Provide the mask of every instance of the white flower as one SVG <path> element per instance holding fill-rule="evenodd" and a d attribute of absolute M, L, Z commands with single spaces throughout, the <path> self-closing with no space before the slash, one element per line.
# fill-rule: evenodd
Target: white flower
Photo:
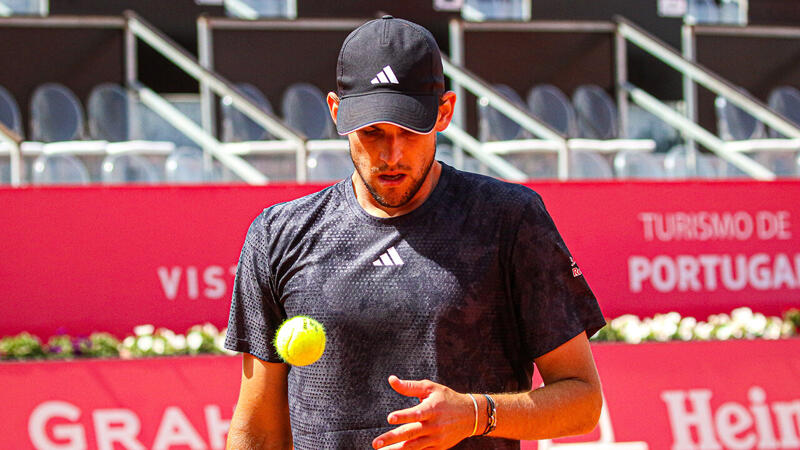
<path fill-rule="evenodd" d="M 135 337 L 133 336 L 129 336 L 124 339 L 122 343 L 125 348 L 131 348 L 135 345 L 136 341 Z"/>
<path fill-rule="evenodd" d="M 148 324 L 144 324 L 146 325 L 141 325 L 134 327 L 134 335 L 139 336 L 152 335 L 155 329 L 154 325 Z"/>
<path fill-rule="evenodd" d="M 143 352 L 147 352 L 152 349 L 154 341 L 153 336 L 145 335 L 147 336 L 142 336 L 138 339 L 136 344 L 137 348 Z"/>
<path fill-rule="evenodd" d="M 764 334 L 765 329 L 767 325 L 767 319 L 764 315 L 760 313 L 755 313 L 752 317 L 745 325 L 745 330 L 748 336 L 760 336 Z"/>
<path fill-rule="evenodd" d="M 217 336 L 219 333 L 218 329 L 212 324 L 210 323 L 205 323 L 202 327 L 202 331 L 207 334 L 211 336 Z"/>
<path fill-rule="evenodd" d="M 169 343 L 176 335 L 173 331 L 167 328 L 160 328 L 156 331 L 156 335 L 164 337 Z"/>
<path fill-rule="evenodd" d="M 164 338 L 156 338 L 153 343 L 153 352 L 158 355 L 162 355 L 165 353 L 166 349 L 166 342 Z"/>
<path fill-rule="evenodd" d="M 687 341 L 691 340 L 694 334 L 694 330 L 697 324 L 697 320 L 693 317 L 687 317 L 680 320 L 678 326 L 677 336 L 683 341 Z"/>
<path fill-rule="evenodd" d="M 175 335 L 170 341 L 169 339 L 169 344 L 176 350 L 181 351 L 185 349 L 187 344 L 186 339 L 186 337 L 182 335 Z"/>
<path fill-rule="evenodd" d="M 764 330 L 763 337 L 765 339 L 775 340 L 776 339 L 780 339 L 781 335 L 781 331 L 782 323 L 781 319 L 776 317 L 772 317 L 768 319 L 768 320 Z"/>
<path fill-rule="evenodd" d="M 188 347 L 194 351 L 198 350 L 201 346 L 203 342 L 203 338 L 202 334 L 198 331 L 193 331 L 188 334 L 186 339 Z"/>
<path fill-rule="evenodd" d="M 786 337 L 790 337 L 794 335 L 794 326 L 792 322 L 788 320 L 782 323 L 781 328 L 781 336 Z"/>
<path fill-rule="evenodd" d="M 694 329 L 694 333 L 696 337 L 700 340 L 709 340 L 714 330 L 714 325 L 706 322 L 699 322 Z"/>
<path fill-rule="evenodd" d="M 735 328 L 730 324 L 726 324 L 718 327 L 714 330 L 714 335 L 717 339 L 722 340 L 727 340 L 731 338 L 735 332 Z"/>
<path fill-rule="evenodd" d="M 657 315 L 651 320 L 646 320 L 645 323 L 650 325 L 650 333 L 656 341 L 663 342 L 669 341 L 678 331 L 678 321 L 681 319 L 679 315 L 671 313 L 667 315 Z M 675 315 L 677 315 L 677 321 L 675 316 Z"/>
<path fill-rule="evenodd" d="M 732 320 L 740 324 L 745 324 L 752 320 L 753 316 L 753 311 L 748 307 L 742 307 L 733 310 L 731 314 Z"/>

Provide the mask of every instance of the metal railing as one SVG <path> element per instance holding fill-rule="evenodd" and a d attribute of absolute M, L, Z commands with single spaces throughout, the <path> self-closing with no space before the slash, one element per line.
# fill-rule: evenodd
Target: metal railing
<path fill-rule="evenodd" d="M 630 42 L 684 75 L 690 82 L 699 84 L 721 96 L 726 98 L 746 112 L 781 133 L 792 138 L 800 138 L 800 128 L 747 93 L 742 91 L 713 72 L 684 57 L 674 49 L 622 17 L 616 17 L 618 38 L 616 40 L 617 64 L 626 65 L 625 48 L 626 42 Z M 678 130 L 690 139 L 699 142 L 720 157 L 756 179 L 769 180 L 776 178 L 774 173 L 740 152 L 748 149 L 747 143 L 741 143 L 734 148 L 697 124 L 696 119 L 694 95 L 691 88 L 685 87 L 688 114 L 684 116 L 629 83 L 626 78 L 626 72 L 618 70 L 617 84 L 622 93 L 621 97 L 628 95 L 637 104 Z M 687 162 L 691 171 L 696 167 L 695 152 L 690 150 Z M 626 108 L 626 103 L 622 101 L 619 108 Z M 752 148 L 757 149 L 757 145 L 753 143 Z"/>
<path fill-rule="evenodd" d="M 23 179 L 23 158 L 20 146 L 23 140 L 19 135 L 12 130 L 9 129 L 0 121 L 0 144 L 3 144 L 8 147 L 10 158 L 10 184 L 15 187 L 19 187 L 22 183 Z"/>
<path fill-rule="evenodd" d="M 199 58 L 202 65 L 210 71 L 213 66 L 213 29 L 261 30 L 302 30 L 351 31 L 366 21 L 357 19 L 342 19 L 328 20 L 308 19 L 293 21 L 261 20 L 253 21 L 200 17 L 198 21 Z M 504 178 L 517 181 L 527 179 L 526 175 L 489 149 L 485 143 L 481 143 L 453 122 L 443 133 L 460 148 L 462 148 L 495 173 Z M 518 114 L 526 115 L 526 120 L 537 122 L 533 124 L 526 124 L 544 133 L 555 133 L 546 126 L 501 97 L 492 89 L 473 75 L 451 63 L 447 58 L 443 57 L 446 75 L 458 79 L 475 87 L 478 92 L 488 92 L 494 101 L 506 105 L 498 107 L 505 110 L 507 105 Z M 225 144 L 233 153 L 244 154 L 260 151 L 273 151 L 282 147 L 277 141 L 272 145 L 251 145 L 247 143 Z M 342 140 L 324 141 L 304 140 L 305 151 L 312 149 L 345 150 L 349 148 L 347 142 Z M 204 98 L 203 103 L 210 112 L 213 108 L 213 99 L 209 92 L 202 90 Z M 255 117 L 243 109 L 234 101 L 232 105 L 262 125 Z M 305 181 L 305 173 L 301 179 L 298 172 L 298 181 Z M 456 161 L 456 165 L 460 167 L 462 161 Z M 303 160 L 303 170 L 307 169 Z"/>

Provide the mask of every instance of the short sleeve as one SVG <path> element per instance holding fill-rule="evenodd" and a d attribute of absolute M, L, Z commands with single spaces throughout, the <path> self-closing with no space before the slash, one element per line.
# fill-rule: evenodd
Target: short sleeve
<path fill-rule="evenodd" d="M 538 194 L 534 193 L 523 209 L 511 253 L 511 293 L 520 318 L 521 333 L 526 359 L 532 360 L 553 350 L 585 330 L 589 338 L 606 324 L 601 310 L 580 269 L 568 250 Z"/>
<path fill-rule="evenodd" d="M 273 344 L 274 333 L 285 318 L 285 311 L 276 298 L 270 280 L 269 259 L 267 253 L 267 233 L 265 223 L 265 213 L 261 213 L 253 222 L 248 230 L 237 267 L 225 344 L 225 348 L 236 351 L 249 353 L 264 361 L 273 362 L 282 362 Z"/>

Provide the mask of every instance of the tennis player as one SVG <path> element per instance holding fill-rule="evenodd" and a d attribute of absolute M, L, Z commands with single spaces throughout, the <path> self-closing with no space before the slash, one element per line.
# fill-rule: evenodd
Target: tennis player
<path fill-rule="evenodd" d="M 351 177 L 312 195 L 266 208 L 251 224 L 239 260 L 225 347 L 244 353 L 240 396 L 230 425 L 228 448 L 364 449 L 368 447 L 390 449 L 519 449 L 519 441 L 587 433 L 595 427 L 602 405 L 601 387 L 587 338 L 605 324 L 597 302 L 537 194 L 527 187 L 457 170 L 435 160 L 436 133 L 444 130 L 451 120 L 456 97 L 445 89 L 440 52 L 430 32 L 413 23 L 388 16 L 363 24 L 345 39 L 337 63 L 337 93 L 328 94 L 328 104 L 339 133 L 348 137 L 355 170 Z M 326 327 L 328 341 L 324 355 L 314 364 L 295 368 L 282 363 L 271 340 L 283 319 L 302 314 L 316 318 Z M 531 386 L 534 364 L 539 367 L 545 386 Z"/>

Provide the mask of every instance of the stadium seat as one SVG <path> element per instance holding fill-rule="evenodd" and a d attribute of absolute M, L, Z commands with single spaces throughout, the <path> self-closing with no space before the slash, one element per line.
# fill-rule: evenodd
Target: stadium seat
<path fill-rule="evenodd" d="M 613 173 L 609 164 L 605 158 L 598 153 L 586 150 L 575 150 L 570 152 L 569 178 L 574 179 L 609 179 L 613 178 Z"/>
<path fill-rule="evenodd" d="M 582 138 L 603 140 L 614 139 L 618 137 L 617 109 L 612 99 L 603 89 L 595 85 L 582 85 L 577 88 L 573 94 L 572 102 L 576 113 L 578 136 Z"/>
<path fill-rule="evenodd" d="M 90 179 L 88 171 L 84 164 L 75 156 L 67 154 L 55 154 L 53 155 L 41 154 L 34 162 L 32 169 L 32 183 L 39 185 L 70 184 L 75 184 L 84 185 L 89 183 Z"/>
<path fill-rule="evenodd" d="M 664 161 L 664 167 L 667 178 L 678 179 L 692 178 L 696 176 L 689 173 L 687 158 L 688 150 L 686 146 L 682 145 L 677 145 L 672 148 L 666 153 Z M 717 172 L 713 162 L 715 158 L 713 155 L 707 155 L 697 152 L 696 157 L 696 168 L 697 172 L 696 177 L 713 179 L 717 177 Z"/>
<path fill-rule="evenodd" d="M 21 114 L 17 103 L 14 98 L 4 87 L 0 86 L 0 120 L 7 128 L 21 136 L 23 135 Z"/>
<path fill-rule="evenodd" d="M 720 10 L 714 0 L 689 0 L 687 14 L 687 21 L 700 24 L 709 23 L 720 23 Z"/>
<path fill-rule="evenodd" d="M 800 126 L 800 90 L 791 86 L 781 86 L 772 90 L 768 98 L 768 105 L 774 110 L 799 126 Z M 782 138 L 784 136 L 774 130 L 770 129 L 768 134 L 773 138 Z"/>
<path fill-rule="evenodd" d="M 260 125 L 255 122 L 239 110 L 234 107 L 229 97 L 223 97 L 220 101 L 220 106 L 222 114 L 222 138 L 223 142 L 240 142 L 272 139 L 272 136 Z M 257 87 L 247 83 L 241 83 L 236 86 L 242 92 L 252 101 L 264 111 L 272 113 L 273 109 L 270 102 Z"/>
<path fill-rule="evenodd" d="M 567 96 L 559 89 L 555 86 L 548 84 L 542 84 L 536 86 L 531 89 L 527 97 L 528 108 L 533 116 L 546 123 L 566 137 L 572 137 L 576 136 L 576 123 L 575 112 Z"/>
<path fill-rule="evenodd" d="M 637 178 L 654 179 L 665 178 L 665 171 L 661 160 L 658 155 L 650 153 L 625 151 L 616 154 L 614 158 L 614 166 L 616 177 L 623 179 Z"/>
<path fill-rule="evenodd" d="M 226 15 L 244 19 L 271 18 L 292 18 L 296 16 L 296 12 L 290 7 L 296 2 L 285 0 L 224 0 L 224 4 Z"/>
<path fill-rule="evenodd" d="M 37 87 L 33 93 L 30 106 L 31 122 L 31 140 L 46 142 L 82 140 L 84 132 L 84 121 L 83 108 L 74 93 L 67 87 L 57 83 L 46 83 Z"/>
<path fill-rule="evenodd" d="M 522 0 L 464 0 L 461 10 L 462 16 L 465 20 L 472 21 L 501 20 L 514 20 L 519 21 L 529 19 L 530 11 L 525 9 L 525 2 Z"/>
<path fill-rule="evenodd" d="M 656 116 L 636 105 L 629 105 L 628 112 L 628 120 L 626 130 L 626 136 L 631 139 L 652 139 L 656 144 L 655 152 L 665 152 L 680 143 L 681 139 L 679 134 L 676 129 L 670 126 Z"/>
<path fill-rule="evenodd" d="M 717 118 L 718 132 L 719 136 L 724 140 L 729 141 L 738 141 L 752 139 L 759 139 L 765 137 L 765 128 L 762 122 L 761 122 L 723 97 L 718 96 L 715 101 L 715 110 Z"/>
<path fill-rule="evenodd" d="M 42 16 L 47 15 L 48 9 L 46 5 L 50 2 L 43 2 L 40 0 L 3 0 L 0 3 L 3 7 L 0 12 L 4 16 Z"/>
<path fill-rule="evenodd" d="M 202 183 L 206 178 L 204 171 L 203 154 L 201 149 L 190 147 L 181 147 L 174 150 L 167 158 L 165 164 L 165 178 L 168 183 Z"/>
<path fill-rule="evenodd" d="M 162 177 L 156 166 L 143 156 L 134 154 L 111 154 L 105 158 L 102 164 L 102 182 L 108 184 L 136 183 L 153 184 L 162 181 Z"/>
<path fill-rule="evenodd" d="M 129 120 L 130 104 L 128 92 L 119 85 L 112 83 L 104 83 L 94 87 L 90 93 L 87 106 L 89 128 L 90 136 L 94 139 L 116 142 L 126 141 L 130 139 Z"/>
<path fill-rule="evenodd" d="M 482 142 L 495 141 L 503 141 L 517 139 L 527 137 L 521 125 L 509 118 L 504 114 L 492 107 L 483 99 L 478 99 L 479 131 L 479 138 Z M 511 87 L 501 84 L 497 84 L 492 87 L 508 100 L 525 110 L 527 110 L 525 103 L 516 92 Z"/>
<path fill-rule="evenodd" d="M 301 82 L 290 85 L 283 94 L 282 103 L 282 111 L 285 122 L 290 126 L 304 134 L 308 139 L 331 139 L 337 137 L 323 92 L 313 85 Z"/>
<path fill-rule="evenodd" d="M 310 151 L 307 159 L 308 169 L 308 177 L 309 181 L 325 181 L 340 180 L 352 175 L 354 168 L 349 153 L 342 151 L 327 151 L 317 150 L 315 151 Z"/>

